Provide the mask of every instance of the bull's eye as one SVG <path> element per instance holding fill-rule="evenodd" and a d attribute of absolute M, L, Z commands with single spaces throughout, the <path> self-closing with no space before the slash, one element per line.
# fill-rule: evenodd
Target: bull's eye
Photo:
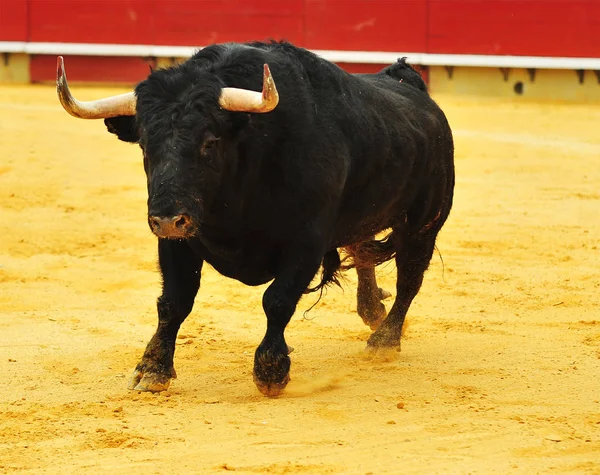
<path fill-rule="evenodd" d="M 217 143 L 220 139 L 212 135 L 207 136 L 203 143 L 201 149 L 201 154 L 203 155 L 207 153 L 212 149 L 216 147 Z"/>

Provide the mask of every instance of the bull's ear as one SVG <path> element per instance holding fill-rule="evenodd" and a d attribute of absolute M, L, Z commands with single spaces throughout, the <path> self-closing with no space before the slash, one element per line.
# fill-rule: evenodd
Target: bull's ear
<path fill-rule="evenodd" d="M 109 132 L 115 134 L 120 140 L 131 143 L 137 143 L 139 140 L 139 135 L 135 119 L 135 116 L 118 116 L 116 117 L 104 119 L 104 122 Z"/>

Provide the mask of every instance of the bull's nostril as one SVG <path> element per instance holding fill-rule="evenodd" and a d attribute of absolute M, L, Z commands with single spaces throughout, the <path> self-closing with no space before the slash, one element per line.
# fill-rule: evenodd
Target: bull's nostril
<path fill-rule="evenodd" d="M 152 216 L 149 219 L 149 223 L 151 228 L 154 230 L 156 230 L 160 228 L 160 219 L 156 217 Z"/>
<path fill-rule="evenodd" d="M 181 215 L 176 219 L 174 223 L 177 229 L 178 227 L 179 229 L 187 227 L 189 224 L 189 218 L 185 215 Z"/>

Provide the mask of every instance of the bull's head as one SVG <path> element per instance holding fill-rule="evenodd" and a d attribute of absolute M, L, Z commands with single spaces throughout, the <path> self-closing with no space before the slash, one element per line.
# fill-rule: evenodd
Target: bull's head
<path fill-rule="evenodd" d="M 262 92 L 228 87 L 215 75 L 202 70 L 174 68 L 152 72 L 148 78 L 140 83 L 133 92 L 89 102 L 80 102 L 72 96 L 67 83 L 62 56 L 57 62 L 57 91 L 62 106 L 73 116 L 86 119 L 104 119 L 108 129 L 124 142 L 139 143 L 142 149 L 148 185 L 148 222 L 154 234 L 161 238 L 186 238 L 194 235 L 202 223 L 206 202 L 214 197 L 223 174 L 228 172 L 225 157 L 235 155 L 237 144 L 233 139 L 242 122 L 248 119 L 246 114 L 232 115 L 225 111 L 259 113 L 271 112 L 277 105 L 279 97 L 268 66 L 264 64 Z"/>

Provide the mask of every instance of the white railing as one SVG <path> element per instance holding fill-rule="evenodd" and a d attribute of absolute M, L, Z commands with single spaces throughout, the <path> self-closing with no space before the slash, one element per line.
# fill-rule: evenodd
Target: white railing
<path fill-rule="evenodd" d="M 312 50 L 325 59 L 335 62 L 362 64 L 392 64 L 400 57 L 406 56 L 411 64 L 434 66 L 453 66 L 550 69 L 571 69 L 600 70 L 600 58 L 551 57 L 535 56 L 477 55 L 465 54 L 437 54 L 410 52 L 342 51 L 338 50 Z M 110 56 L 162 57 L 184 58 L 190 56 L 201 47 L 109 44 L 71 43 L 17 42 L 0 42 L 0 53 L 15 53 L 57 55 Z"/>

